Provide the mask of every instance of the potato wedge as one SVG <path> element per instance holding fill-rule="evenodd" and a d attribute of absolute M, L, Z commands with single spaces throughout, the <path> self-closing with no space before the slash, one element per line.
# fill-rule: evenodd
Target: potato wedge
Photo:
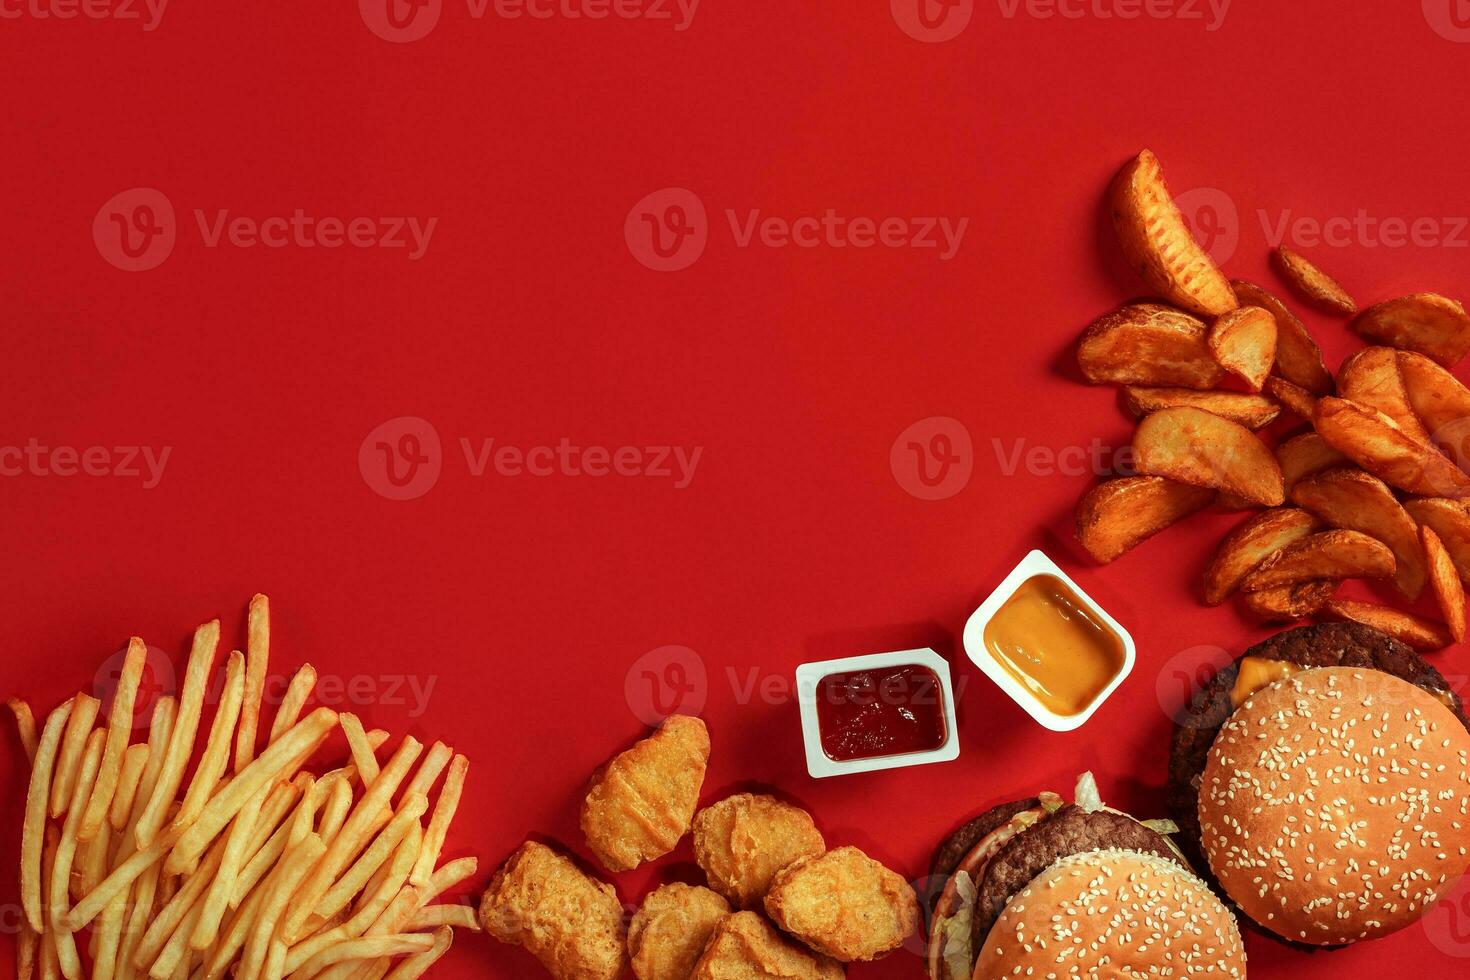
<path fill-rule="evenodd" d="M 1387 546 L 1366 534 L 1347 530 L 1329 530 L 1313 534 L 1294 542 L 1270 556 L 1244 578 L 1240 589 L 1248 592 L 1317 580 L 1359 578 L 1377 579 L 1390 577 L 1396 568 L 1393 553 Z"/>
<path fill-rule="evenodd" d="M 1323 612 L 1343 619 L 1369 626 L 1382 632 L 1420 652 L 1430 652 L 1448 647 L 1454 641 L 1447 627 L 1427 619 L 1386 606 L 1349 600 L 1331 599 L 1324 605 Z"/>
<path fill-rule="evenodd" d="M 1153 412 L 1166 408 L 1185 406 L 1199 408 L 1235 422 L 1252 430 L 1260 429 L 1279 417 L 1280 405 L 1263 395 L 1225 391 L 1198 391 L 1190 389 L 1129 386 L 1124 389 L 1123 399 L 1126 410 L 1135 418 L 1142 418 Z"/>
<path fill-rule="evenodd" d="M 1320 580 L 1245 593 L 1242 600 L 1249 611 L 1266 622 L 1273 623 L 1289 622 L 1312 616 L 1321 610 L 1339 587 L 1341 582 L 1333 580 Z"/>
<path fill-rule="evenodd" d="M 1231 493 L 1223 492 L 1216 497 L 1214 504 L 1218 509 L 1229 511 L 1261 510 L 1264 506 Z"/>
<path fill-rule="evenodd" d="M 1324 526 L 1320 520 L 1306 511 L 1291 507 L 1282 507 L 1268 510 L 1244 522 L 1222 541 L 1204 573 L 1204 597 L 1207 605 L 1219 605 L 1238 588 L 1243 579 L 1266 559 L 1283 548 L 1320 530 Z"/>
<path fill-rule="evenodd" d="M 1282 378 L 1274 376 L 1267 378 L 1265 385 L 1266 393 L 1292 412 L 1309 421 L 1313 418 L 1318 398 L 1306 390 Z"/>
<path fill-rule="evenodd" d="M 1232 280 L 1231 285 L 1240 304 L 1264 309 L 1271 313 L 1277 324 L 1277 336 L 1275 372 L 1288 381 L 1315 395 L 1331 394 L 1334 389 L 1333 379 L 1325 364 L 1321 351 L 1304 324 L 1278 297 L 1263 288 L 1244 280 Z"/>
<path fill-rule="evenodd" d="M 1470 352 L 1470 317 L 1461 303 L 1435 293 L 1420 293 L 1376 304 L 1357 315 L 1349 324 L 1349 328 L 1369 342 L 1424 354 L 1446 368 L 1452 368 Z"/>
<path fill-rule="evenodd" d="M 1357 304 L 1340 284 L 1307 259 L 1285 246 L 1279 246 L 1273 254 L 1278 270 L 1289 284 L 1293 286 L 1301 296 L 1325 311 L 1351 316 L 1357 312 Z"/>
<path fill-rule="evenodd" d="M 1184 483 L 1221 490 L 1262 506 L 1274 507 L 1284 502 L 1284 490 L 1279 467 L 1269 449 L 1244 426 L 1196 408 L 1179 407 L 1160 410 L 1143 419 L 1135 432 L 1132 445 L 1136 464 L 1140 473 L 1166 477 Z"/>
<path fill-rule="evenodd" d="M 1470 495 L 1470 478 L 1442 454 L 1404 433 L 1392 419 L 1377 410 L 1338 397 L 1325 397 L 1319 400 L 1313 420 L 1318 433 L 1333 447 L 1354 461 L 1362 468 L 1390 485 L 1417 495 L 1459 499 Z"/>
<path fill-rule="evenodd" d="M 1227 371 L 1243 380 L 1254 391 L 1260 391 L 1275 362 L 1277 339 L 1276 320 L 1270 313 L 1257 307 L 1242 307 L 1220 316 L 1210 329 L 1207 341 L 1216 361 Z"/>
<path fill-rule="evenodd" d="M 1295 485 L 1303 479 L 1327 470 L 1344 467 L 1354 467 L 1352 461 L 1326 443 L 1318 433 L 1311 431 L 1293 437 L 1276 446 L 1275 455 L 1283 474 L 1284 488 L 1289 497 Z"/>
<path fill-rule="evenodd" d="M 1183 387 L 1193 389 L 1212 389 L 1226 376 L 1224 370 L 1216 363 L 1207 343 L 1207 328 L 1202 321 L 1186 313 L 1164 305 L 1143 303 L 1125 306 L 1098 319 L 1084 333 L 1078 352 L 1079 364 L 1086 379 L 1093 384 L 1112 383 Z"/>
<path fill-rule="evenodd" d="M 1369 347 L 1354 354 L 1345 360 L 1338 373 L 1337 388 L 1340 397 L 1374 408 L 1393 419 L 1404 433 L 1421 442 L 1429 444 L 1429 435 L 1409 402 L 1396 351 L 1386 347 Z"/>
<path fill-rule="evenodd" d="M 1417 599 L 1425 585 L 1426 567 L 1417 524 L 1395 497 L 1389 487 L 1376 477 L 1357 469 L 1335 469 L 1306 479 L 1296 484 L 1291 494 L 1291 502 L 1315 515 L 1329 526 L 1364 533 L 1387 545 L 1393 552 L 1396 564 L 1394 583 L 1397 589 L 1409 599 Z"/>
<path fill-rule="evenodd" d="M 1147 538 L 1210 504 L 1215 495 L 1211 490 L 1179 483 L 1158 477 L 1141 476 L 1110 480 L 1092 488 L 1079 503 L 1076 515 L 1076 534 L 1085 549 L 1100 563 L 1111 562 Z"/>
<path fill-rule="evenodd" d="M 1419 524 L 1433 529 L 1450 556 L 1463 582 L 1470 583 L 1470 503 L 1442 498 L 1412 498 L 1404 502 L 1405 509 Z"/>
<path fill-rule="evenodd" d="M 1151 288 L 1173 304 L 1202 315 L 1216 317 L 1238 306 L 1230 284 L 1207 251 L 1196 242 L 1165 184 L 1158 158 L 1147 148 L 1121 170 L 1113 182 L 1109 195 L 1113 223 L 1125 258 Z"/>
<path fill-rule="evenodd" d="M 1398 351 L 1397 358 L 1408 403 L 1434 443 L 1463 469 L 1470 472 L 1470 390 L 1447 370 L 1430 358 L 1414 352 Z"/>
<path fill-rule="evenodd" d="M 1427 526 L 1421 526 L 1419 530 L 1431 588 L 1450 633 L 1457 643 L 1464 641 L 1466 634 L 1466 612 L 1464 587 L 1457 570 L 1444 545 L 1434 530 Z"/>

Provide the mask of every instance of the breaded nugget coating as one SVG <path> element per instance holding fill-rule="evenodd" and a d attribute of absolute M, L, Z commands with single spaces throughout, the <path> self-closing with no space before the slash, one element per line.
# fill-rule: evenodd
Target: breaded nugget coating
<path fill-rule="evenodd" d="M 765 909 L 776 924 L 817 951 L 843 962 L 875 960 L 897 949 L 918 927 L 920 915 L 916 893 L 906 880 L 854 847 L 841 847 L 819 857 L 803 859 L 777 874 L 765 899 Z"/>
<path fill-rule="evenodd" d="M 641 980 L 688 980 L 714 929 L 732 911 L 726 900 L 708 888 L 675 883 L 661 887 L 647 896 L 629 926 L 628 943 L 634 974 Z"/>
<path fill-rule="evenodd" d="M 758 909 L 773 877 L 786 866 L 801 858 L 819 855 L 825 851 L 825 843 L 809 813 L 768 795 L 747 794 L 731 796 L 700 811 L 694 819 L 694 845 L 696 860 L 705 873 L 712 887 L 741 909 Z"/>
<path fill-rule="evenodd" d="M 740 912 L 725 918 L 716 928 L 692 975 L 692 980 L 769 980 L 774 977 L 789 980 L 839 980 L 847 973 L 841 964 L 816 954 L 783 936 L 759 915 L 752 912 Z"/>
<path fill-rule="evenodd" d="M 669 717 L 655 733 L 612 759 L 595 774 L 581 810 L 581 823 L 589 848 L 604 867 L 613 872 L 627 871 L 670 853 L 689 830 L 703 783 L 710 752 L 710 741 L 706 726 L 699 718 L 677 715 Z"/>

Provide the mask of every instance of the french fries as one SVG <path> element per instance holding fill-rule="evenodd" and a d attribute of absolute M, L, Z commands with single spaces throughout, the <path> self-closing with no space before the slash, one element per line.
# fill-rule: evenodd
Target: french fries
<path fill-rule="evenodd" d="M 1195 408 L 1181 407 L 1162 410 L 1147 417 L 1140 423 L 1134 435 L 1133 450 L 1139 471 L 1144 474 L 1165 477 L 1182 483 L 1224 491 L 1261 506 L 1274 507 L 1284 502 L 1284 491 L 1280 469 L 1270 451 L 1250 431 L 1235 423 Z"/>
<path fill-rule="evenodd" d="M 1429 439 L 1464 470 L 1470 471 L 1470 390 L 1442 366 L 1424 355 L 1409 351 L 1398 351 L 1397 358 L 1407 400 L 1414 414 L 1421 420 Z"/>
<path fill-rule="evenodd" d="M 1341 398 L 1327 397 L 1319 400 L 1314 417 L 1315 429 L 1331 446 L 1386 483 L 1416 495 L 1459 499 L 1470 495 L 1470 478 L 1441 453 L 1409 436 L 1391 418 L 1379 411 Z"/>
<path fill-rule="evenodd" d="M 1304 298 L 1325 311 L 1350 316 L 1357 312 L 1357 304 L 1338 282 L 1304 257 L 1284 246 L 1278 246 L 1273 255 L 1278 271 L 1283 277 Z"/>
<path fill-rule="evenodd" d="M 1391 550 L 1381 542 L 1360 532 L 1344 530 L 1329 530 L 1310 535 L 1288 545 L 1270 556 L 1242 580 L 1241 589 L 1248 592 L 1318 580 L 1359 578 L 1376 579 L 1390 577 L 1395 571 L 1395 560 Z"/>
<path fill-rule="evenodd" d="M 1466 620 L 1465 591 L 1454 564 L 1444 546 L 1432 528 L 1426 526 L 1419 529 L 1428 568 L 1428 577 L 1438 605 L 1451 635 L 1457 643 L 1464 641 L 1466 634 Z"/>
<path fill-rule="evenodd" d="M 1264 621 L 1271 623 L 1291 622 L 1311 616 L 1322 610 L 1341 583 L 1334 580 L 1316 580 L 1244 593 L 1244 603 L 1249 611 Z"/>
<path fill-rule="evenodd" d="M 1275 370 L 1282 378 L 1316 396 L 1331 394 L 1334 390 L 1334 381 L 1326 366 L 1320 349 L 1301 320 L 1275 295 L 1255 284 L 1242 280 L 1233 280 L 1231 284 L 1240 305 L 1262 308 L 1272 314 L 1277 326 Z"/>
<path fill-rule="evenodd" d="M 1252 430 L 1257 430 L 1269 424 L 1279 416 L 1280 408 L 1277 403 L 1262 395 L 1224 391 L 1201 391 L 1183 388 L 1129 386 L 1122 389 L 1125 409 L 1135 418 L 1140 419 L 1158 410 L 1174 407 L 1195 407 L 1230 420 Z"/>
<path fill-rule="evenodd" d="M 1353 466 L 1352 461 L 1328 444 L 1314 431 L 1304 433 L 1287 440 L 1277 446 L 1275 454 L 1283 475 L 1284 486 L 1288 497 L 1298 482 L 1317 473 L 1336 468 Z"/>
<path fill-rule="evenodd" d="M 1209 330 L 1207 342 L 1213 355 L 1222 368 L 1241 379 L 1255 392 L 1260 391 L 1275 362 L 1277 343 L 1277 324 L 1272 314 L 1262 308 L 1246 306 L 1221 315 Z"/>
<path fill-rule="evenodd" d="M 1369 342 L 1424 354 L 1445 368 L 1454 368 L 1470 350 L 1470 317 L 1461 303 L 1435 293 L 1419 293 L 1377 304 L 1363 311 L 1349 323 L 1350 329 Z"/>
<path fill-rule="evenodd" d="M 1404 502 L 1405 509 L 1417 523 L 1433 529 L 1451 558 L 1463 583 L 1470 583 L 1470 504 L 1464 501 L 1439 498 L 1412 498 Z"/>
<path fill-rule="evenodd" d="M 1144 476 L 1116 479 L 1102 483 L 1087 493 L 1079 504 L 1076 516 L 1076 535 L 1083 546 L 1099 563 L 1109 563 L 1154 534 L 1209 505 L 1216 495 L 1212 490 L 1187 485 L 1159 477 Z"/>
<path fill-rule="evenodd" d="M 1265 511 L 1245 522 L 1223 540 L 1204 574 L 1204 595 L 1207 605 L 1218 605 L 1239 588 L 1245 577 L 1269 557 L 1287 546 L 1320 530 L 1323 526 L 1320 520 L 1305 510 L 1291 507 L 1281 507 Z"/>
<path fill-rule="evenodd" d="M 1356 601 L 1332 599 L 1327 602 L 1323 610 L 1329 614 L 1376 629 L 1420 652 L 1431 652 L 1450 646 L 1454 639 L 1446 627 L 1430 620 L 1386 606 Z"/>
<path fill-rule="evenodd" d="M 1216 361 L 1208 343 L 1208 329 L 1202 321 L 1182 311 L 1158 304 L 1139 303 L 1125 306 L 1094 321 L 1084 334 L 1078 349 L 1078 362 L 1084 376 L 1092 384 L 1112 383 L 1178 387 L 1200 390 L 1215 388 L 1223 379 L 1226 372 Z"/>
<path fill-rule="evenodd" d="M 1338 376 L 1338 393 L 1340 397 L 1377 410 L 1392 419 L 1407 436 L 1427 445 L 1431 444 L 1430 437 L 1419 417 L 1411 406 L 1396 351 L 1383 347 L 1369 347 L 1349 357 L 1340 368 Z"/>
<path fill-rule="evenodd" d="M 1424 555 L 1416 523 L 1383 482 L 1368 474 L 1354 469 L 1339 469 L 1316 475 L 1298 483 L 1290 496 L 1294 503 L 1317 516 L 1332 527 L 1364 533 L 1387 545 L 1393 552 L 1396 564 L 1394 583 L 1398 590 L 1409 599 L 1417 599 L 1425 585 L 1426 569 Z"/>
<path fill-rule="evenodd" d="M 1211 257 L 1194 239 L 1166 186 L 1158 158 L 1146 149 L 1122 169 L 1113 182 L 1109 196 L 1114 227 L 1125 257 L 1148 285 L 1173 304 L 1201 315 L 1217 317 L 1237 307 L 1234 291 Z"/>

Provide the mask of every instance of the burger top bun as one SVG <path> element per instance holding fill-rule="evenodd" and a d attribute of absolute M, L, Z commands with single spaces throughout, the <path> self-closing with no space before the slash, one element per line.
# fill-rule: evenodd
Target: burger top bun
<path fill-rule="evenodd" d="M 1221 979 L 1246 977 L 1246 956 L 1234 917 L 1202 881 L 1173 861 L 1134 851 L 1103 850 L 1082 853 L 1058 860 L 1013 898 L 986 939 L 973 976 L 979 980 L 1013 977 L 1164 976 Z"/>
<path fill-rule="evenodd" d="M 1306 671 L 1256 692 L 1225 724 L 1212 746 L 1200 788 L 1199 812 L 1204 852 L 1226 892 L 1254 921 L 1292 941 L 1331 947 L 1383 936 L 1414 923 L 1458 880 L 1470 862 L 1470 733 L 1443 704 L 1417 687 L 1381 671 L 1339 667 Z"/>

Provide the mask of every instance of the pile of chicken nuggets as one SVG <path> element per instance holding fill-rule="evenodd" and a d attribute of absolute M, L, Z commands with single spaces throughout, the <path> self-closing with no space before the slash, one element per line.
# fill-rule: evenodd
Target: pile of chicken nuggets
<path fill-rule="evenodd" d="M 845 976 L 845 963 L 878 959 L 898 949 L 919 927 L 918 897 L 906 879 L 853 847 L 829 848 L 808 812 L 768 795 L 735 794 L 702 809 L 698 806 L 711 750 L 708 730 L 700 719 L 675 714 L 646 739 L 610 760 L 594 774 L 580 816 L 590 852 L 608 872 L 625 872 L 668 855 L 692 830 L 694 854 L 709 887 L 671 883 L 652 891 L 628 922 L 613 885 L 583 871 L 572 859 L 534 840 L 523 844 L 496 873 L 479 910 L 487 931 L 499 940 L 527 948 L 558 980 L 616 980 L 630 969 L 639 980 L 723 980 L 767 976 L 820 980 Z"/>

